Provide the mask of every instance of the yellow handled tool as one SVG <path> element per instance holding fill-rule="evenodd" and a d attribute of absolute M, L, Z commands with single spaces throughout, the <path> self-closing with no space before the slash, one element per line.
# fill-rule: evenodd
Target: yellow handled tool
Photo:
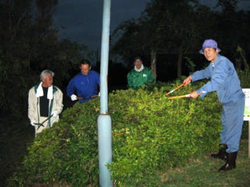
<path fill-rule="evenodd" d="M 190 94 L 185 94 L 187 95 L 182 95 L 178 96 L 168 97 L 169 100 L 173 99 L 180 98 L 190 97 Z"/>
<path fill-rule="evenodd" d="M 179 98 L 183 98 L 190 97 L 190 94 L 185 94 L 187 95 L 182 95 L 178 96 L 168 97 L 169 100 Z M 205 91 L 201 91 L 201 92 L 197 94 L 200 95 L 204 93 L 205 93 Z"/>
<path fill-rule="evenodd" d="M 174 89 L 167 93 L 166 94 L 165 96 L 167 96 L 172 93 L 176 90 L 180 88 L 185 85 L 184 83 L 180 85 L 175 88 Z"/>

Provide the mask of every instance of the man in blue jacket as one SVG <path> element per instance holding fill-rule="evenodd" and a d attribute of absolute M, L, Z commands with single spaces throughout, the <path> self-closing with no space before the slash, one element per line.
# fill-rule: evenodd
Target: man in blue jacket
<path fill-rule="evenodd" d="M 78 98 L 80 103 L 85 102 L 97 96 L 98 96 L 100 80 L 100 75 L 96 72 L 92 70 L 91 71 L 91 66 L 89 61 L 85 59 L 80 62 L 80 66 L 81 72 L 72 78 L 69 83 L 67 87 L 67 96 L 69 96 L 70 97 L 72 101 L 76 101 Z"/>
<path fill-rule="evenodd" d="M 212 79 L 199 89 L 191 93 L 189 97 L 196 98 L 199 96 L 203 99 L 207 93 L 216 91 L 218 98 L 221 103 L 223 108 L 222 113 L 222 124 L 223 128 L 220 135 L 221 143 L 220 141 L 221 146 L 218 154 L 211 154 L 212 157 L 226 160 L 226 164 L 222 166 L 219 170 L 221 172 L 227 171 L 236 168 L 236 163 L 237 153 L 239 149 L 240 138 L 242 133 L 243 117 L 244 113 L 245 97 L 241 87 L 239 78 L 233 64 L 230 60 L 223 56 L 219 55 L 220 50 L 217 45 L 217 41 L 210 39 L 204 41 L 202 48 L 200 51 L 210 63 L 204 70 L 198 71 L 186 78 L 183 83 L 188 85 L 192 80 L 192 82 L 203 79 Z"/>

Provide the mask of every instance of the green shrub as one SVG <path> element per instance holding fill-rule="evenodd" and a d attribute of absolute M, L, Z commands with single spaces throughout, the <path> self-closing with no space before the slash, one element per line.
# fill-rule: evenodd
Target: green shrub
<path fill-rule="evenodd" d="M 219 143 L 219 133 L 221 128 L 220 121 L 220 114 L 221 108 L 215 93 L 208 94 L 204 100 L 184 98 L 172 100 L 168 100 L 164 93 L 181 84 L 179 80 L 174 83 L 162 84 L 156 87 L 150 86 L 135 90 L 119 90 L 115 91 L 109 95 L 109 111 L 112 121 L 112 141 L 113 161 L 108 167 L 111 171 L 113 181 L 117 186 L 121 185 L 132 186 L 154 185 L 155 181 L 151 179 L 160 175 L 158 173 L 173 167 L 180 166 L 187 163 L 189 158 L 198 156 L 204 153 L 216 150 Z M 16 173 L 9 181 L 9 186 L 32 186 L 33 184 L 46 185 L 57 185 L 66 184 L 69 186 L 84 186 L 91 185 L 98 186 L 98 157 L 97 134 L 97 119 L 99 115 L 100 103 L 99 98 L 82 104 L 78 103 L 63 112 L 60 121 L 51 128 L 44 131 L 38 135 L 34 142 L 28 149 L 29 153 L 25 158 L 22 169 Z M 170 95 L 181 95 L 189 93 L 201 86 L 202 83 L 196 83 L 179 89 L 179 90 Z"/>
<path fill-rule="evenodd" d="M 249 68 L 247 69 L 243 70 L 245 71 L 239 70 L 237 71 L 240 79 L 241 80 L 241 84 L 242 88 L 250 88 L 250 70 Z"/>
<path fill-rule="evenodd" d="M 142 89 L 135 91 L 131 90 L 123 91 L 117 91 L 110 99 L 110 113 L 113 119 L 113 162 L 109 167 L 112 172 L 112 176 L 116 182 L 128 185 L 139 184 L 137 185 L 150 184 L 149 177 L 155 174 L 156 171 L 166 170 L 167 167 L 173 167 L 187 163 L 188 158 L 201 154 L 214 148 L 219 144 L 218 135 L 220 128 L 220 109 L 219 104 L 216 100 L 216 96 L 212 94 L 206 98 L 207 102 L 185 98 L 186 99 L 167 100 L 165 96 L 166 91 L 180 84 L 178 83 L 167 87 L 163 87 L 160 89 L 156 89 L 152 92 L 148 92 Z M 184 89 L 180 90 L 174 94 L 180 95 L 188 93 L 194 88 L 189 86 Z M 113 100 L 119 100 L 120 97 L 125 98 L 124 105 L 117 106 L 116 102 L 112 102 Z M 123 111 L 118 118 L 116 111 Z"/>

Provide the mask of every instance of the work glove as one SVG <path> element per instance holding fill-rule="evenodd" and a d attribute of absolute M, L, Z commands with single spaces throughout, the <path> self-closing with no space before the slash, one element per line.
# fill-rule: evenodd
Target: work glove
<path fill-rule="evenodd" d="M 52 117 L 57 117 L 58 113 L 57 111 L 53 111 L 51 114 L 54 116 Z"/>
<path fill-rule="evenodd" d="M 77 96 L 74 94 L 71 95 L 71 100 L 73 101 L 77 100 Z"/>
<path fill-rule="evenodd" d="M 34 123 L 36 122 L 30 121 L 30 123 L 33 127 L 34 126 L 36 125 Z"/>

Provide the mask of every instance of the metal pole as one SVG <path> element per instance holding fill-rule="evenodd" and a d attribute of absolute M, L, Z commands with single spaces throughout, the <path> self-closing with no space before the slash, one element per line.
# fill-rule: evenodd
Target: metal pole
<path fill-rule="evenodd" d="M 108 70 L 109 50 L 109 46 L 110 24 L 110 16 L 111 0 L 104 0 L 103 11 L 103 16 L 102 35 L 101 58 L 101 62 L 100 85 L 100 91 L 101 95 L 100 100 L 100 114 L 98 118 L 98 146 L 99 168 L 99 182 L 101 187 L 111 187 L 113 186 L 110 175 L 110 171 L 107 168 L 107 164 L 112 162 L 112 153 L 111 122 L 111 118 L 108 113 L 108 91 L 107 80 Z"/>

